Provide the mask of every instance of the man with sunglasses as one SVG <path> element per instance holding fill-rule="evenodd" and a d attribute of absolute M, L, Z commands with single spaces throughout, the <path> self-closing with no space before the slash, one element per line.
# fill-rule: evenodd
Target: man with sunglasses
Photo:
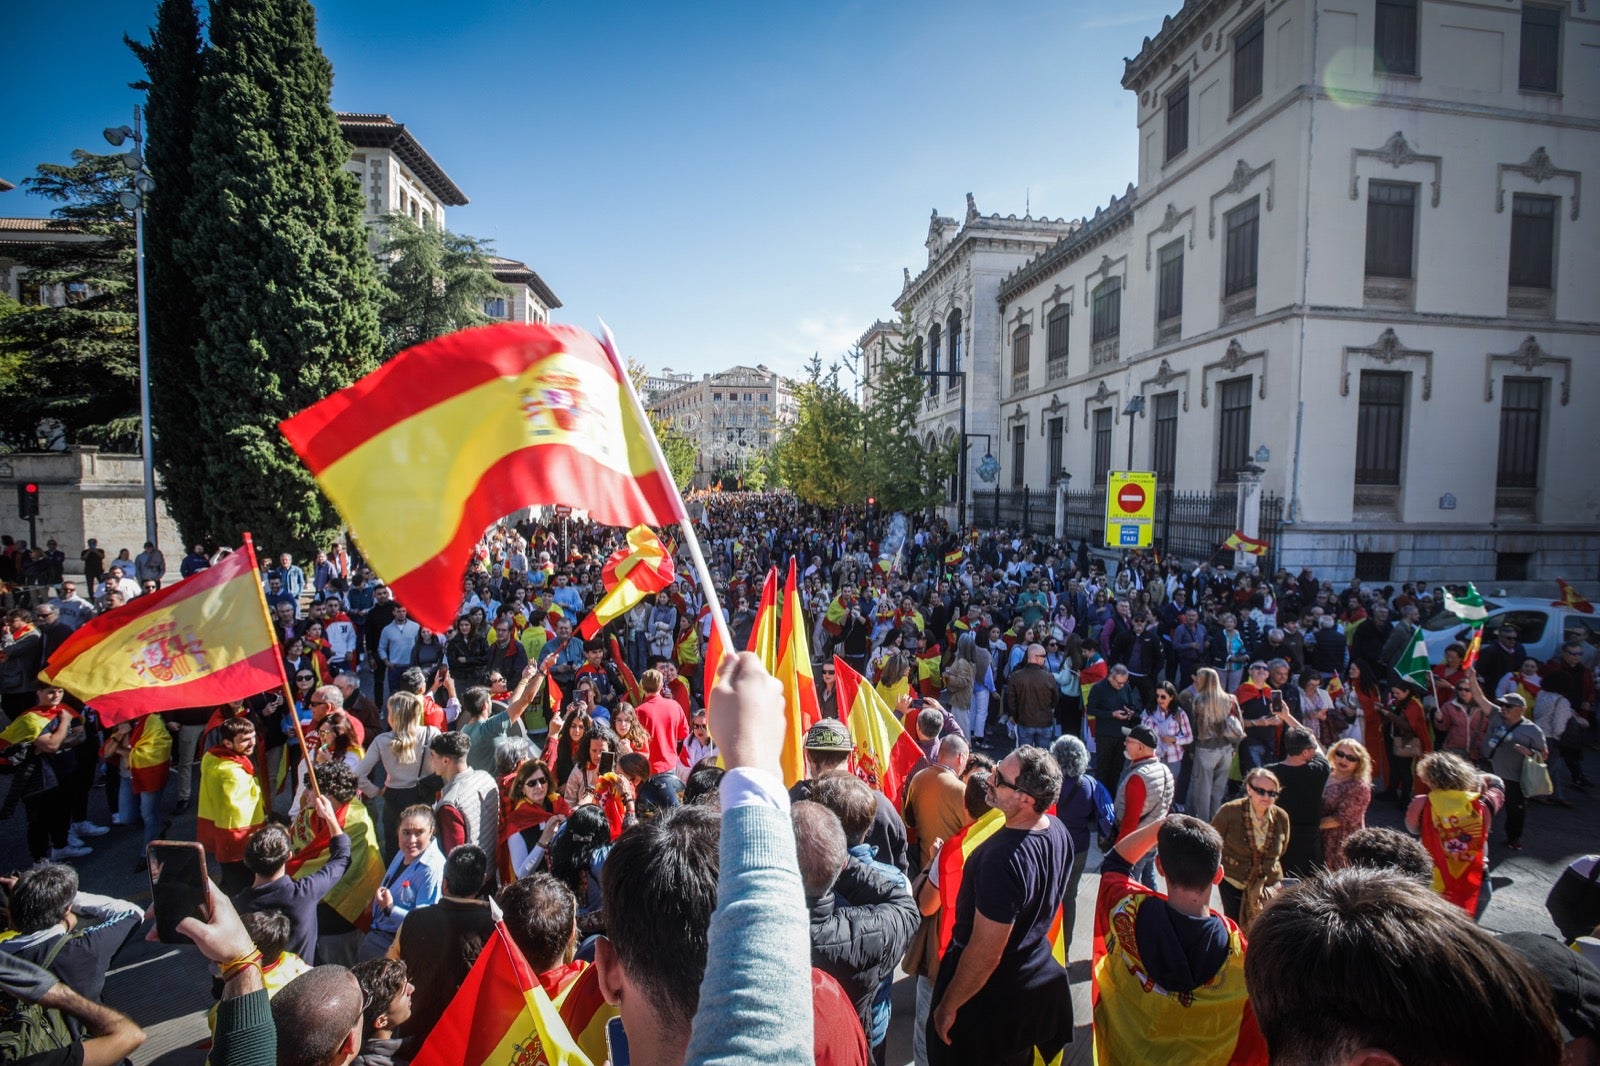
<path fill-rule="evenodd" d="M 953 933 L 936 980 L 926 1033 L 929 1064 L 939 1066 L 981 1062 L 1003 1065 L 1032 1063 L 1036 1051 L 1048 1062 L 1072 1039 L 1073 1013 L 1067 971 L 1053 956 L 1048 933 L 1064 901 L 1074 855 L 1070 835 L 1059 819 L 1045 813 L 1058 798 L 1063 777 L 1059 766 L 1045 749 L 1024 745 L 1006 756 L 988 780 L 988 803 L 1003 815 L 1005 823 L 974 850 L 964 865 Z"/>

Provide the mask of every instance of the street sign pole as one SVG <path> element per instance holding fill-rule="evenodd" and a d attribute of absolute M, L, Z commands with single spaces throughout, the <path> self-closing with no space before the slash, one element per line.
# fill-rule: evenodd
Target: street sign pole
<path fill-rule="evenodd" d="M 1156 489 L 1155 473 L 1142 471 L 1110 471 L 1107 484 L 1106 513 L 1104 542 L 1106 547 L 1123 550 L 1148 548 L 1152 546 Z"/>

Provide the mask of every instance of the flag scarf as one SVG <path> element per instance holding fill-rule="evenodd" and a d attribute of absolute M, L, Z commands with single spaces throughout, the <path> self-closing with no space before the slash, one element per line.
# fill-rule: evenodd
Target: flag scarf
<path fill-rule="evenodd" d="M 618 1016 L 618 1009 L 606 1003 L 600 988 L 597 968 L 590 964 L 557 994 L 553 1001 L 558 1010 L 560 1019 L 584 1056 L 594 1063 L 604 1063 L 609 1055 L 605 1028 L 611 1019 Z"/>
<path fill-rule="evenodd" d="M 171 770 L 172 736 L 161 717 L 153 715 L 138 719 L 131 734 L 132 746 L 127 756 L 134 794 L 159 793 L 164 790 Z"/>
<path fill-rule="evenodd" d="M 775 674 L 777 667 L 779 626 L 777 616 L 777 568 L 770 568 L 764 582 L 755 622 L 752 628 L 747 649 L 758 656 L 769 673 Z"/>
<path fill-rule="evenodd" d="M 1423 636 L 1423 631 L 1419 625 L 1414 631 L 1409 642 L 1394 667 L 1396 672 L 1404 679 L 1412 681 L 1426 689 L 1431 685 L 1431 664 Z"/>
<path fill-rule="evenodd" d="M 666 588 L 676 579 L 673 562 L 655 533 L 646 526 L 639 525 L 628 531 L 626 547 L 619 549 L 609 557 L 602 570 L 602 581 L 607 591 L 580 625 L 579 633 L 585 640 L 590 639 L 605 625 L 626 612 L 650 594 Z"/>
<path fill-rule="evenodd" d="M 1443 597 L 1443 609 L 1468 625 L 1481 625 L 1487 616 L 1488 611 L 1481 595 L 1471 583 L 1459 599 L 1446 590 Z"/>
<path fill-rule="evenodd" d="M 855 744 L 854 771 L 900 810 L 903 789 L 911 771 L 924 756 L 921 750 L 874 687 L 849 665 L 835 656 L 837 706 Z"/>
<path fill-rule="evenodd" d="M 779 629 L 778 668 L 774 676 L 782 683 L 785 695 L 786 723 L 780 761 L 788 787 L 805 777 L 803 741 L 806 730 L 820 719 L 821 712 L 814 680 L 803 611 L 797 585 L 795 561 L 790 557 L 784 588 L 784 605 Z"/>
<path fill-rule="evenodd" d="M 1595 614 L 1595 608 L 1593 604 L 1575 590 L 1563 579 L 1557 578 L 1557 585 L 1562 598 L 1552 602 L 1552 606 L 1563 606 L 1575 611 L 1586 614 Z"/>
<path fill-rule="evenodd" d="M 362 801 L 357 798 L 336 809 L 337 819 L 351 843 L 350 864 L 344 876 L 324 894 L 323 900 L 346 920 L 364 929 L 370 921 L 374 894 L 383 881 L 385 869 L 374 824 Z M 313 806 L 304 805 L 290 827 L 290 858 L 286 866 L 287 873 L 295 878 L 309 876 L 327 864 L 332 833 Z"/>
<path fill-rule="evenodd" d="M 1241 551 L 1254 555 L 1261 556 L 1265 555 L 1268 549 L 1267 542 L 1246 536 L 1240 531 L 1236 530 L 1224 541 L 1223 548 L 1228 550 Z"/>
<path fill-rule="evenodd" d="M 1470 916 L 1475 914 L 1482 888 L 1484 872 L 1483 858 L 1489 827 L 1478 793 L 1450 790 L 1436 790 L 1428 793 L 1426 814 L 1422 821 L 1421 841 L 1433 860 L 1432 888 L 1450 902 L 1462 907 Z"/>
<path fill-rule="evenodd" d="M 484 946 L 473 967 L 412 1062 L 416 1066 L 591 1066 L 591 1061 L 579 1049 L 529 965 L 511 939 L 502 920 Z"/>
<path fill-rule="evenodd" d="M 367 376 L 281 423 L 279 427 L 353 531 L 370 563 L 421 624 L 444 633 L 454 620 L 462 570 L 481 531 L 511 511 L 537 503 L 584 506 L 596 522 L 625 527 L 674 524 L 681 506 L 668 473 L 654 465 L 649 427 L 634 414 L 627 378 L 614 352 L 575 326 L 507 324 L 461 330 L 408 349 Z"/>
<path fill-rule="evenodd" d="M 211 567 L 85 622 L 52 655 L 41 677 L 93 705 L 107 727 L 151 713 L 226 703 L 280 686 L 279 650 L 268 618 L 254 552 L 247 537 L 245 546 Z"/>
<path fill-rule="evenodd" d="M 992 808 L 966 827 L 943 845 L 936 860 L 939 868 L 939 893 L 941 904 L 939 915 L 939 952 L 942 959 L 949 946 L 957 916 L 957 903 L 965 863 L 974 851 L 1005 824 L 1004 814 L 999 810 Z"/>
<path fill-rule="evenodd" d="M 267 820 L 260 786 L 250 759 L 220 745 L 207 751 L 203 757 L 197 811 L 196 838 L 219 863 L 242 861 L 245 845 L 253 830 Z"/>
<path fill-rule="evenodd" d="M 837 637 L 842 633 L 844 622 L 848 613 L 848 609 L 842 599 L 842 594 L 833 598 L 828 607 L 823 618 L 822 627 L 830 636 Z"/>

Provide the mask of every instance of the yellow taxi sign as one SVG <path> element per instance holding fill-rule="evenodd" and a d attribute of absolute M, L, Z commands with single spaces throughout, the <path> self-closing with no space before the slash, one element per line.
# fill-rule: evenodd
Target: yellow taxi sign
<path fill-rule="evenodd" d="M 1154 472 L 1134 471 L 1111 471 L 1108 476 L 1106 501 L 1105 546 L 1109 548 L 1146 548 L 1152 546 L 1156 488 L 1156 476 Z"/>

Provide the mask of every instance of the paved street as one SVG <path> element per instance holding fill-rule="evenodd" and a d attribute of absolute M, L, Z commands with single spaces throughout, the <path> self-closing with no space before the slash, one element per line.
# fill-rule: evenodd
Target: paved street
<path fill-rule="evenodd" d="M 205 1014 L 210 1005 L 210 980 L 204 964 L 192 947 L 138 942 L 129 945 L 115 961 L 105 988 L 104 1002 L 128 1013 L 147 1030 L 148 1042 L 133 1058 L 135 1064 L 199 1064 L 205 1054 L 195 1046 L 207 1038 Z M 1600 794 L 1578 795 L 1572 810 L 1531 804 L 1525 851 L 1519 854 L 1504 849 L 1499 834 L 1491 838 L 1493 901 L 1482 924 L 1495 931 L 1523 930 L 1554 931 L 1544 909 L 1544 899 L 1556 877 L 1574 857 L 1600 848 Z M 141 843 L 138 829 L 118 829 L 99 839 L 94 855 L 76 863 L 85 888 L 148 904 L 150 891 L 145 875 L 134 871 Z M 1099 879 L 1091 873 L 1084 878 L 1072 959 L 1078 1038 L 1068 1061 L 1089 1062 L 1088 958 L 1092 921 L 1089 916 Z M 913 981 L 901 979 L 896 985 L 889 1061 L 898 1065 L 911 1062 L 911 1020 L 914 997 Z M 29 865 L 21 810 L 0 826 L 0 870 L 15 870 Z M 1400 827 L 1400 810 L 1378 800 L 1369 814 L 1369 823 Z M 173 822 L 173 838 L 193 838 L 194 814 L 192 810 Z M 108 818 L 102 793 L 97 791 L 91 803 L 92 816 L 103 824 Z M 1588 773 L 1600 779 L 1600 754 L 1587 754 Z M 1098 865 L 1098 854 L 1090 862 L 1091 871 Z"/>

